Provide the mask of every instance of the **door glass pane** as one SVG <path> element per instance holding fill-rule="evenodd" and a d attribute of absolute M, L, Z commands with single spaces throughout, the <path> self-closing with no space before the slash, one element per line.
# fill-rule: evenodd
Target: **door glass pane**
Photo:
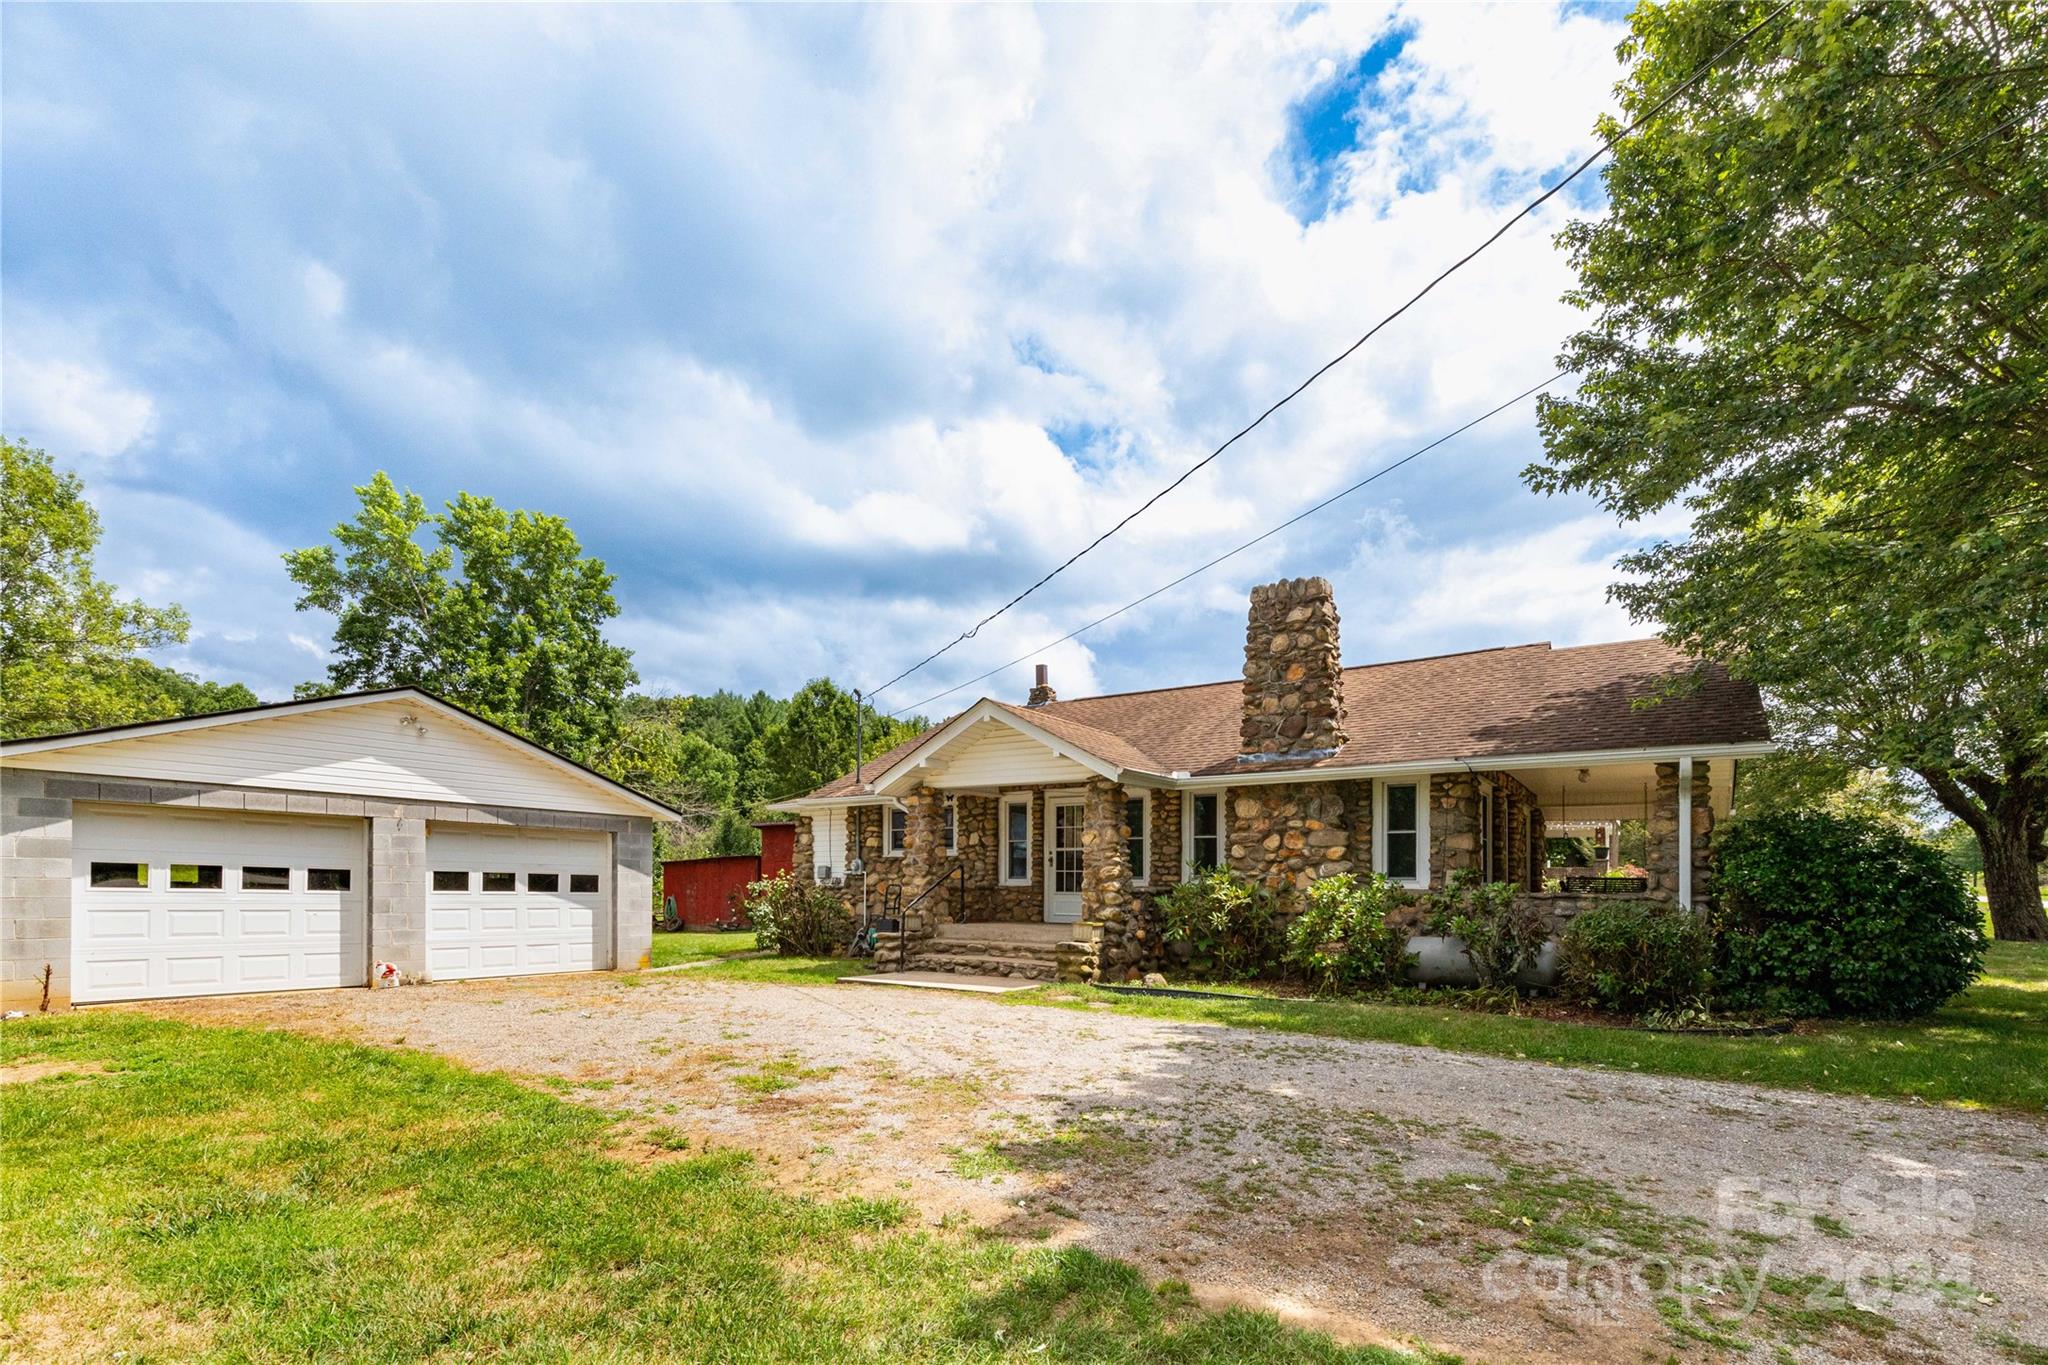
<path fill-rule="evenodd" d="M 221 889 L 223 885 L 223 868 L 219 865 L 171 864 L 170 869 L 170 884 L 173 889 Z"/>
<path fill-rule="evenodd" d="M 289 889 L 289 867 L 268 867 L 246 866 L 241 869 L 241 890 L 285 891 Z"/>
<path fill-rule="evenodd" d="M 1080 838 L 1083 807 L 1077 804 L 1055 805 L 1054 852 L 1053 869 L 1055 894 L 1078 894 L 1082 888 L 1082 857 Z"/>
<path fill-rule="evenodd" d="M 350 889 L 350 869 L 335 869 L 309 868 L 307 872 L 307 890 L 312 891 L 346 891 Z"/>
<path fill-rule="evenodd" d="M 516 874 L 508 871 L 484 871 L 482 875 L 482 889 L 486 892 L 511 892 L 516 890 Z"/>
<path fill-rule="evenodd" d="M 439 892 L 463 892 L 469 890 L 469 873 L 465 870 L 435 870 L 432 875 L 432 890 Z"/>
<path fill-rule="evenodd" d="M 89 884 L 94 887 L 146 888 L 149 880 L 149 867 L 148 863 L 122 862 L 96 862 L 90 864 Z"/>
<path fill-rule="evenodd" d="M 599 879 L 597 874 L 571 874 L 570 888 L 572 893 L 596 893 L 599 889 Z"/>
<path fill-rule="evenodd" d="M 529 891 L 553 893 L 559 890 L 559 873 L 540 873 L 528 873 L 527 886 Z"/>

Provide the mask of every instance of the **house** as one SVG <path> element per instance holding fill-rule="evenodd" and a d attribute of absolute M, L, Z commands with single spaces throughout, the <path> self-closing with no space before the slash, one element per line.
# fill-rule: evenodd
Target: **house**
<path fill-rule="evenodd" d="M 708 929 L 719 925 L 744 921 L 743 899 L 747 885 L 791 871 L 793 864 L 795 826 L 792 821 L 753 821 L 754 827 L 760 831 L 761 851 L 753 855 L 730 855 L 668 860 L 661 865 L 664 905 L 672 904 L 678 922 L 687 929 Z"/>
<path fill-rule="evenodd" d="M 6 1008 L 37 1008 L 46 965 L 52 1004 L 360 985 L 384 962 L 412 981 L 644 966 L 649 946 L 653 819 L 676 819 L 675 811 L 416 688 L 397 688 L 0 744 L 0 997 Z"/>
<path fill-rule="evenodd" d="M 1347 668 L 1340 661 L 1338 612 L 1327 580 L 1312 578 L 1275 582 L 1251 591 L 1242 679 L 1060 702 L 1043 671 L 1024 705 L 988 698 L 818 790 L 776 804 L 797 816 L 797 875 L 836 888 L 849 905 L 902 920 L 900 934 L 883 935 L 879 964 L 1042 977 L 1122 979 L 1154 963 L 1162 946 L 1151 898 L 1201 867 L 1224 865 L 1277 886 L 1368 868 L 1421 891 L 1466 868 L 1518 885 L 1562 923 L 1585 905 L 1585 895 L 1545 889 L 1546 828 L 1640 818 L 1651 833 L 1646 894 L 1692 905 L 1709 873 L 1699 853 L 1732 800 L 1735 764 L 1773 749 L 1757 688 L 1650 639 L 1558 649 L 1542 643 Z"/>

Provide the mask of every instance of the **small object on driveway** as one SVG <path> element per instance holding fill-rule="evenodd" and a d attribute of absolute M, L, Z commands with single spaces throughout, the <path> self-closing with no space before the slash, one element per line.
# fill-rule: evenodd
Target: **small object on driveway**
<path fill-rule="evenodd" d="M 395 964 L 390 962 L 381 962 L 376 965 L 375 972 L 376 987 L 380 989 L 393 988 L 403 984 L 402 974 Z"/>

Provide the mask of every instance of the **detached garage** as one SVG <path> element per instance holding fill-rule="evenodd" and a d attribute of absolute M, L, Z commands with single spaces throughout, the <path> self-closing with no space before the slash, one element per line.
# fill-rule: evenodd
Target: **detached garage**
<path fill-rule="evenodd" d="M 0 744 L 0 999 L 7 1008 L 36 1008 L 48 966 L 53 1004 L 366 985 L 381 962 L 416 982 L 642 966 L 650 944 L 651 824 L 674 811 L 417 689 L 396 689 Z"/>

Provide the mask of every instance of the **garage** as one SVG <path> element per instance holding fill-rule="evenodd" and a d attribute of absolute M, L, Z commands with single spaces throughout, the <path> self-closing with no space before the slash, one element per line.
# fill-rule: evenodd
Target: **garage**
<path fill-rule="evenodd" d="M 0 1010 L 36 1011 L 80 1004 L 371 986 L 398 988 L 645 966 L 651 949 L 654 822 L 681 818 L 671 807 L 419 688 L 399 687 L 0 742 Z"/>
<path fill-rule="evenodd" d="M 81 805 L 74 814 L 73 998 L 80 1003 L 359 985 L 368 979 L 364 838 L 360 822 L 207 814 Z"/>
<path fill-rule="evenodd" d="M 429 826 L 426 843 L 429 878 L 426 943 L 428 967 L 436 980 L 588 970 L 609 965 L 610 945 L 604 941 L 602 908 L 608 903 L 605 871 L 610 861 L 608 840 L 602 835 Z"/>

